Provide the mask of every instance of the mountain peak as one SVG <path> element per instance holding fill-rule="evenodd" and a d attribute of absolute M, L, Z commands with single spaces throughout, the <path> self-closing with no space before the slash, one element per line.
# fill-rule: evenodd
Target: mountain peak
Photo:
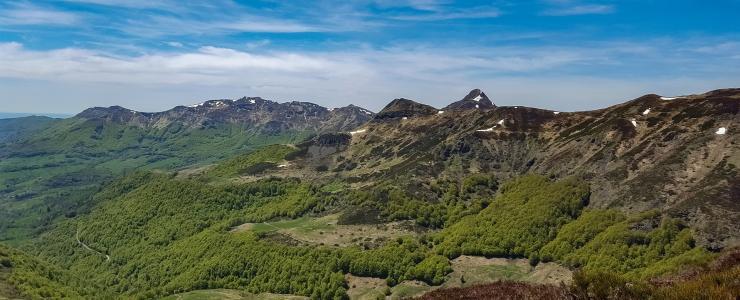
<path fill-rule="evenodd" d="M 387 119 L 403 117 L 410 117 L 436 114 L 438 110 L 431 106 L 419 103 L 415 101 L 403 98 L 399 98 L 393 100 L 387 105 L 376 115 L 375 119 Z"/>
<path fill-rule="evenodd" d="M 495 107 L 495 106 L 485 93 L 479 89 L 472 89 L 463 99 L 453 103 L 444 108 L 444 110 L 457 110 L 480 109 L 489 109 Z"/>

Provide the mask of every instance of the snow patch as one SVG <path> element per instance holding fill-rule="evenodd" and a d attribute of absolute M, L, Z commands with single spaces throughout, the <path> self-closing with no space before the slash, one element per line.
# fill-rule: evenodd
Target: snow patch
<path fill-rule="evenodd" d="M 255 104 L 257 102 L 253 99 L 251 99 L 248 101 L 252 104 Z"/>
<path fill-rule="evenodd" d="M 284 168 L 288 166 L 287 164 L 281 164 L 276 167 L 280 168 Z"/>
<path fill-rule="evenodd" d="M 666 101 L 674 100 L 682 97 L 660 97 L 662 101 L 663 100 L 668 100 Z"/>
<path fill-rule="evenodd" d="M 366 132 L 368 130 L 366 129 L 362 129 L 355 131 L 351 131 L 350 134 L 353 135 Z"/>
<path fill-rule="evenodd" d="M 402 117 L 402 120 L 406 120 L 409 118 L 407 117 Z"/>
<path fill-rule="evenodd" d="M 637 123 L 635 119 L 631 119 L 631 121 L 632 125 L 636 128 L 637 127 Z"/>
<path fill-rule="evenodd" d="M 642 115 L 648 115 L 650 113 L 651 109 L 652 108 L 650 108 L 646 109 L 646 110 L 642 112 Z"/>
<path fill-rule="evenodd" d="M 727 128 L 723 127 L 721 127 L 714 133 L 718 135 L 722 135 L 726 134 L 727 130 Z"/>
<path fill-rule="evenodd" d="M 503 125 L 505 120 L 506 119 L 502 119 L 498 122 L 496 123 L 499 125 Z"/>
<path fill-rule="evenodd" d="M 475 108 L 478 109 L 479 107 L 478 103 L 477 105 L 476 103 Z"/>
<path fill-rule="evenodd" d="M 471 100 L 478 102 L 482 99 L 481 95 L 479 95 L 474 98 Z"/>
<path fill-rule="evenodd" d="M 561 112 L 557 111 L 552 112 L 556 115 L 561 114 L 559 113 Z"/>
<path fill-rule="evenodd" d="M 478 132 L 490 132 L 494 130 L 495 126 L 490 128 L 484 129 L 475 130 Z"/>
<path fill-rule="evenodd" d="M 335 110 L 335 108 L 329 108 L 328 111 L 330 111 L 330 112 Z"/>
<path fill-rule="evenodd" d="M 204 105 L 205 102 L 201 102 L 203 103 L 194 104 L 187 107 L 194 108 L 199 107 Z"/>
<path fill-rule="evenodd" d="M 445 112 L 441 110 L 437 112 L 439 113 L 437 114 L 442 114 Z"/>

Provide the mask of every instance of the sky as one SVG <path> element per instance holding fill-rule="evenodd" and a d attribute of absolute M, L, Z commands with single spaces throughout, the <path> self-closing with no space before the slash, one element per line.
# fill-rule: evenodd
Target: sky
<path fill-rule="evenodd" d="M 438 107 L 460 99 L 472 88 L 480 88 L 498 105 L 521 105 L 568 111 L 596 109 L 652 93 L 668 96 L 700 93 L 719 88 L 740 87 L 740 0 L 688 1 L 629 0 L 617 1 L 586 0 L 478 1 L 421 0 L 211 1 L 98 0 L 0 1 L 0 111 L 73 114 L 88 107 L 119 105 L 139 111 L 159 111 L 212 99 L 234 99 L 244 96 L 259 96 L 277 101 L 310 101 L 330 108 L 353 104 L 377 111 L 393 99 L 405 97 Z"/>

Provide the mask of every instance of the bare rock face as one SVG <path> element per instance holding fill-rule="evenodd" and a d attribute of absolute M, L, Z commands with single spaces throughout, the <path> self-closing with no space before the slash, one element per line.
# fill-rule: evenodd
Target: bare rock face
<path fill-rule="evenodd" d="M 146 128 L 165 128 L 172 125 L 177 124 L 186 128 L 199 128 L 223 124 L 231 124 L 249 128 L 261 129 L 265 133 L 277 133 L 288 130 L 324 132 L 341 131 L 348 131 L 372 119 L 374 115 L 371 111 L 352 105 L 331 110 L 309 102 L 294 102 L 280 103 L 256 97 L 244 97 L 237 100 L 230 100 L 226 99 L 206 101 L 202 103 L 189 106 L 178 106 L 168 111 L 152 113 L 136 112 L 119 106 L 115 106 L 106 108 L 98 107 L 88 109 L 77 115 L 77 118 L 108 121 Z"/>
<path fill-rule="evenodd" d="M 491 109 L 495 107 L 491 100 L 486 96 L 486 94 L 479 89 L 474 89 L 467 94 L 463 99 L 453 103 L 449 105 L 443 109 L 444 111 L 457 110 L 484 109 Z"/>
<path fill-rule="evenodd" d="M 320 160 L 330 169 L 340 170 L 338 175 L 366 183 L 385 180 L 427 180 L 431 178 L 459 178 L 475 172 L 492 173 L 503 179 L 516 177 L 530 172 L 557 178 L 575 176 L 590 181 L 592 193 L 589 206 L 597 208 L 615 208 L 631 213 L 652 210 L 683 219 L 695 230 L 698 243 L 711 248 L 719 248 L 740 243 L 740 121 L 739 115 L 740 89 L 724 89 L 701 94 L 679 97 L 643 96 L 625 103 L 598 110 L 581 112 L 561 112 L 525 107 L 491 107 L 487 109 L 453 109 L 438 113 L 431 107 L 404 99 L 394 100 L 357 134 L 352 135 L 350 146 Z M 450 106 L 463 107 L 473 100 L 466 98 Z M 467 95 L 484 101 L 483 93 L 474 91 Z M 408 117 L 405 122 L 383 122 L 379 120 Z M 342 175 L 342 165 L 352 165 L 351 170 Z M 314 163 L 307 157 L 302 163 L 308 168 Z"/>

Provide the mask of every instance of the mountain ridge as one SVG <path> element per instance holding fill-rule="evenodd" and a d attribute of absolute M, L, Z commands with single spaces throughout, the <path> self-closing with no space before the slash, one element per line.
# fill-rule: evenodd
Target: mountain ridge
<path fill-rule="evenodd" d="M 740 164 L 740 141 L 736 132 L 740 89 L 723 89 L 696 95 L 669 98 L 651 94 L 602 109 L 579 112 L 563 112 L 519 106 L 499 106 L 489 109 L 456 110 L 432 114 L 432 107 L 418 106 L 418 102 L 391 103 L 387 112 L 382 111 L 371 121 L 351 133 L 347 142 L 335 144 L 321 143 L 321 137 L 302 146 L 307 149 L 305 158 L 294 163 L 292 168 L 279 170 L 269 175 L 292 176 L 301 168 L 334 170 L 330 176 L 340 176 L 352 182 L 372 183 L 387 180 L 404 180 L 457 177 L 472 173 L 492 173 L 501 178 L 512 178 L 525 173 L 533 172 L 559 178 L 574 176 L 585 178 L 592 184 L 592 205 L 601 208 L 615 207 L 633 213 L 657 208 L 671 215 L 682 217 L 700 232 L 698 242 L 711 248 L 719 248 L 738 243 L 740 236 L 731 232 L 740 232 L 740 207 L 736 202 L 740 185 L 737 168 Z M 310 172 L 305 176 L 322 177 L 321 173 Z"/>

